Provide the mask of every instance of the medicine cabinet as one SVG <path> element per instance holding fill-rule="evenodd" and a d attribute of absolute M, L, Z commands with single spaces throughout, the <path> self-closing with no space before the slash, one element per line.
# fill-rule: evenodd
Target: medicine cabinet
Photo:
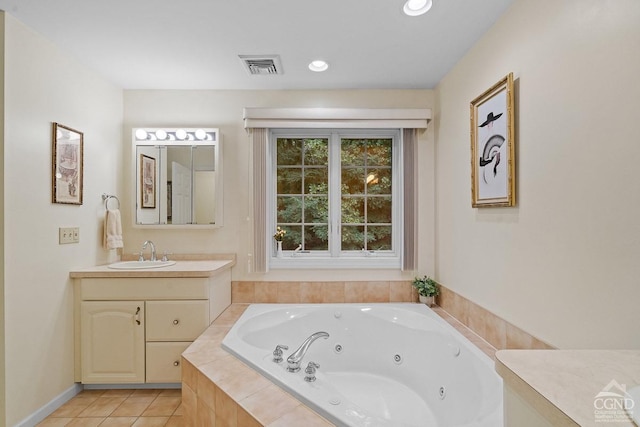
<path fill-rule="evenodd" d="M 166 227 L 181 228 L 197 227 L 202 228 L 222 227 L 223 222 L 222 211 L 222 148 L 219 130 L 214 128 L 134 128 L 132 132 L 133 150 L 135 227 L 162 228 Z"/>

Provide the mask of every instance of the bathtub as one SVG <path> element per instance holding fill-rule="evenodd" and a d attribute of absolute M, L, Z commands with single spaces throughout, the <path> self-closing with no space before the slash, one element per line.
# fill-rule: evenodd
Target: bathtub
<path fill-rule="evenodd" d="M 249 307 L 224 338 L 221 346 L 333 423 L 339 426 L 474 427 L 502 427 L 502 379 L 494 372 L 493 361 L 424 304 L 399 303 L 395 304 L 254 304 Z M 316 339 L 309 347 L 301 363 L 301 370 L 295 373 L 287 372 L 287 359 L 309 336 L 320 331 L 328 332 L 329 337 Z M 312 382 L 305 382 L 305 369 L 310 361 L 320 365 Z M 273 352 L 277 345 L 286 345 L 281 363 L 273 363 Z"/>

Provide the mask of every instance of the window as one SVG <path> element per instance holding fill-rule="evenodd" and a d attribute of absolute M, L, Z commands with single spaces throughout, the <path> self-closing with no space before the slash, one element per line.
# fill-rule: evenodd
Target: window
<path fill-rule="evenodd" d="M 398 130 L 274 130 L 270 131 L 272 192 L 269 197 L 270 231 L 271 267 L 302 268 L 329 266 L 336 267 L 378 267 L 391 268 L 400 266 L 402 202 L 401 143 Z M 282 246 L 284 254 L 278 259 L 272 237 L 277 226 L 286 231 Z"/>

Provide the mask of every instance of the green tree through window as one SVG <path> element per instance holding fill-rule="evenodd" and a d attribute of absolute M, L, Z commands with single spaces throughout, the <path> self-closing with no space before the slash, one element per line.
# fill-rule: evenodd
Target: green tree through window
<path fill-rule="evenodd" d="M 329 140 L 325 138 L 277 138 L 277 225 L 287 231 L 283 243 L 283 250 L 294 250 L 301 244 L 303 250 L 328 250 L 329 237 L 328 232 L 328 162 Z"/>
<path fill-rule="evenodd" d="M 294 250 L 299 247 L 304 251 L 331 251 L 332 246 L 342 252 L 355 251 L 393 251 L 393 138 L 350 138 L 344 137 L 298 138 L 276 137 L 276 225 L 287 231 L 283 243 L 283 250 Z M 332 216 L 336 223 L 334 227 L 339 230 L 339 244 L 331 244 Z M 332 207 L 336 213 L 330 213 L 330 199 L 337 205 Z M 337 149 L 337 155 L 330 154 Z"/>

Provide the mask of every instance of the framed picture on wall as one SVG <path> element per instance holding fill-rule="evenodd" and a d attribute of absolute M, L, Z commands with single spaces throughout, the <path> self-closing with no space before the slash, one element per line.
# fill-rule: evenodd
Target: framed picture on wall
<path fill-rule="evenodd" d="M 471 124 L 471 153 L 472 207 L 509 207 L 515 205 L 515 151 L 513 73 L 509 74 L 472 101 L 470 106 Z"/>
<path fill-rule="evenodd" d="M 52 199 L 53 203 L 82 205 L 83 201 L 83 133 L 66 126 L 54 122 L 52 128 Z"/>
<path fill-rule="evenodd" d="M 154 209 L 156 206 L 156 159 L 147 155 L 141 154 L 140 157 L 140 177 L 141 199 L 141 208 L 150 208 Z"/>

